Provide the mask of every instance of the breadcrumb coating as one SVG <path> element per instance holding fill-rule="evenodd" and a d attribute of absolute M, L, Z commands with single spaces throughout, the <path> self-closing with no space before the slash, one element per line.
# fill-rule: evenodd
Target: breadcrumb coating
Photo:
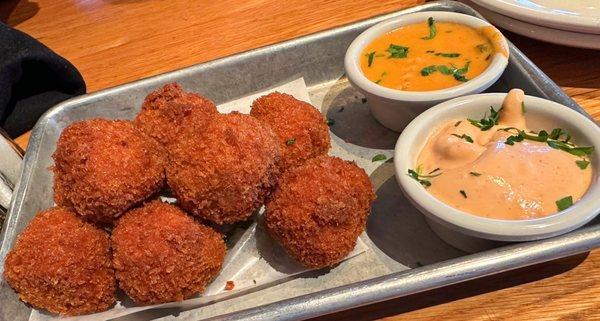
<path fill-rule="evenodd" d="M 78 214 L 91 221 L 105 223 L 112 223 L 114 219 L 133 206 L 140 203 L 160 190 L 164 186 L 165 168 L 167 158 L 165 149 L 157 142 L 134 127 L 130 121 L 116 120 L 93 119 L 73 123 L 62 131 L 53 155 L 54 163 L 54 197 L 56 204 L 74 209 Z"/>
<path fill-rule="evenodd" d="M 104 311 L 113 305 L 116 299 L 116 283 L 113 269 L 111 264 L 109 236 L 106 232 L 86 222 L 68 209 L 56 207 L 38 213 L 18 237 L 15 245 L 6 258 L 3 275 L 8 284 L 18 293 L 21 300 L 39 309 L 44 309 L 52 313 L 64 315 L 77 315 Z"/>
<path fill-rule="evenodd" d="M 205 121 L 212 115 L 218 114 L 215 104 L 208 99 L 198 94 L 185 92 L 178 83 L 170 83 L 150 93 L 146 98 L 140 111 L 134 121 L 134 125 L 148 135 L 154 138 L 164 145 L 168 145 L 178 137 L 182 128 L 195 121 Z"/>
<path fill-rule="evenodd" d="M 218 115 L 205 127 L 200 130 L 192 126 L 183 131 L 181 137 L 169 148 L 170 160 L 167 170 L 167 181 L 179 201 L 183 209 L 203 219 L 219 224 L 228 224 L 248 219 L 263 203 L 276 184 L 280 155 L 280 151 L 275 134 L 267 125 L 252 117 L 238 113 Z"/>
<path fill-rule="evenodd" d="M 138 304 L 148 305 L 183 300 L 203 291 L 205 287 L 220 271 L 225 257 L 226 247 L 221 235 L 210 228 L 198 223 L 175 206 L 157 201 L 153 201 L 140 208 L 135 209 L 123 215 L 118 221 L 112 235 L 113 261 L 119 286 L 123 290 Z"/>
<path fill-rule="evenodd" d="M 253 102 L 250 115 L 265 122 L 272 128 L 279 138 L 279 142 L 282 152 L 282 171 L 298 166 L 310 159 L 327 153 L 331 146 L 328 126 L 324 118 L 318 110 L 313 106 L 305 102 L 296 99 L 291 95 L 275 92 L 259 98 Z"/>
<path fill-rule="evenodd" d="M 375 198 L 372 185 L 366 173 L 354 163 L 330 156 L 319 156 L 294 169 L 287 171 L 280 180 L 279 185 L 271 200 L 266 205 L 265 222 L 270 235 L 282 245 L 290 255 L 303 265 L 310 268 L 332 267 L 342 260 L 355 248 L 357 238 L 364 230 L 371 206 Z"/>

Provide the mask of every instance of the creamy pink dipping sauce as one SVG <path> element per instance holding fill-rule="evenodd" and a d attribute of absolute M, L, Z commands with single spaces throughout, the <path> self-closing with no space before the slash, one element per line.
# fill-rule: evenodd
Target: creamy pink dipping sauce
<path fill-rule="evenodd" d="M 592 168 L 591 163 L 583 170 L 575 161 L 590 160 L 549 146 L 546 142 L 539 142 L 526 139 L 513 145 L 505 144 L 507 138 L 516 133 L 499 130 L 508 127 L 515 127 L 529 132 L 526 126 L 526 111 L 522 106 L 524 95 L 523 90 L 513 89 L 507 95 L 500 111 L 497 125 L 488 130 L 483 131 L 465 119 L 451 121 L 436 130 L 420 153 L 417 163 L 420 167 L 420 174 L 426 175 L 432 171 L 440 176 L 427 178 L 432 184 L 426 189 L 441 201 L 457 209 L 480 216 L 499 219 L 517 220 L 539 218 L 558 212 L 556 201 L 571 195 L 574 204 L 585 194 L 592 181 Z M 472 139 L 473 143 L 453 135 L 467 135 Z"/>

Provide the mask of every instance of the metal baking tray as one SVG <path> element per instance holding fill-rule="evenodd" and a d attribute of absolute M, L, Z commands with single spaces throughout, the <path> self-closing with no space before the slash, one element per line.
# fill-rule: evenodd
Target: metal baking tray
<path fill-rule="evenodd" d="M 0 262 L 4 260 L 16 237 L 36 212 L 52 205 L 52 175 L 48 168 L 52 165 L 51 154 L 61 130 L 73 121 L 92 117 L 133 118 L 146 94 L 164 83 L 175 81 L 180 82 L 184 88 L 202 93 L 218 103 L 226 102 L 298 77 L 304 77 L 314 104 L 337 123 L 331 127 L 332 141 L 346 145 L 350 152 L 391 154 L 398 135 L 377 124 L 369 114 L 366 100 L 348 84 L 344 75 L 343 58 L 349 43 L 365 29 L 383 20 L 404 14 L 429 10 L 458 12 L 481 17 L 478 13 L 466 5 L 451 0 L 430 3 L 270 46 L 194 66 L 79 97 L 60 104 L 43 116 L 33 131 L 25 158 L 22 172 L 1 237 Z M 395 182 L 392 163 L 388 160 L 369 174 L 377 190 L 378 199 L 374 204 L 366 232 L 361 237 L 370 250 L 329 270 L 312 271 L 290 281 L 187 311 L 151 310 L 118 320 L 132 319 L 191 320 L 281 320 L 304 319 L 419 292 L 587 251 L 600 245 L 600 225 L 595 221 L 569 234 L 541 241 L 513 244 L 474 254 L 468 255 L 447 245 L 431 232 L 421 215 L 404 198 Z M 487 92 L 504 92 L 513 87 L 522 88 L 527 94 L 553 100 L 584 114 L 586 113 L 510 42 L 510 61 L 505 73 Z M 20 302 L 4 280 L 0 280 L 0 320 L 27 320 L 32 309 Z"/>

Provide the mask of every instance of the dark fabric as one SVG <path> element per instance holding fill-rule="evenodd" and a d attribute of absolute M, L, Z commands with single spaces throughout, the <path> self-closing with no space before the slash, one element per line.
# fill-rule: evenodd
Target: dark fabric
<path fill-rule="evenodd" d="M 4 128 L 9 135 L 13 137 L 19 136 L 32 128 L 40 116 L 47 110 L 58 103 L 74 96 L 84 94 L 86 90 L 85 84 L 81 75 L 73 65 L 36 40 L 26 34 L 0 23 L 0 126 Z"/>

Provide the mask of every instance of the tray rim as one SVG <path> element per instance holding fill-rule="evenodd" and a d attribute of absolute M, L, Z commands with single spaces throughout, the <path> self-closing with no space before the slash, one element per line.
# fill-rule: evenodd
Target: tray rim
<path fill-rule="evenodd" d="M 210 318 L 204 320 L 280 320 L 305 319 L 425 291 L 555 259 L 588 251 L 600 246 L 600 225 L 581 228 L 567 234 L 549 239 L 525 243 L 520 243 L 407 270 L 274 302 Z M 234 62 L 249 56 L 310 42 L 315 39 L 372 24 L 396 16 L 424 10 L 437 10 L 458 11 L 484 19 L 477 11 L 459 1 L 443 0 L 425 3 L 421 5 L 376 16 L 282 42 L 257 48 L 127 83 L 111 87 L 70 99 L 55 106 L 42 115 L 32 131 L 29 144 L 23 162 L 23 167 L 5 224 L 0 233 L 0 260 L 6 256 L 8 249 L 4 249 L 9 235 L 13 235 L 17 218 L 13 213 L 22 205 L 30 183 L 32 168 L 37 160 L 42 136 L 49 122 L 54 116 L 76 106 L 83 101 L 89 103 L 149 82 L 156 82 L 174 75 L 193 73 L 212 66 Z M 548 94 L 550 99 L 570 107 L 590 118 L 592 118 L 528 58 L 509 41 L 511 52 L 511 59 L 516 56 L 522 63 L 519 67 L 526 67 L 529 71 L 537 74 L 553 91 L 537 89 Z M 0 264 L 0 274 L 5 266 Z M 430 280 L 425 285 L 422 280 Z"/>

